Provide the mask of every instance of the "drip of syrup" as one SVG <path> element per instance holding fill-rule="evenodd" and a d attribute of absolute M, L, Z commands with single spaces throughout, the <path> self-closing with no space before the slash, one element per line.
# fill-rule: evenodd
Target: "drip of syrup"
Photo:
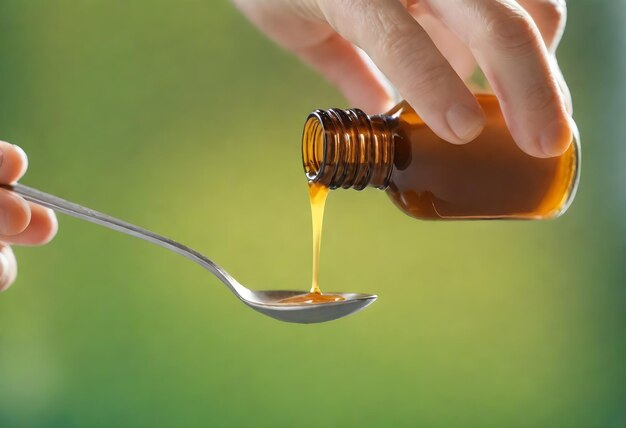
<path fill-rule="evenodd" d="M 309 293 L 298 295 L 281 300 L 279 303 L 292 304 L 310 304 L 334 302 L 344 300 L 343 296 L 328 294 L 322 294 L 319 284 L 319 261 L 323 220 L 325 204 L 329 190 L 329 188 L 319 183 L 309 183 L 309 193 L 312 217 L 313 243 L 313 256 L 312 285 Z"/>

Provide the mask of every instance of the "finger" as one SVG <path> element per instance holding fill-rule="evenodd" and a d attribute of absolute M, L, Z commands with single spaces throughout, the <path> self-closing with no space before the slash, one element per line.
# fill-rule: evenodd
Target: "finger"
<path fill-rule="evenodd" d="M 322 13 L 328 22 L 340 35 L 364 50 L 388 77 L 402 95 L 436 134 L 448 141 L 459 144 L 470 141 L 478 135 L 483 128 L 484 120 L 482 111 L 476 100 L 465 85 L 433 43 L 426 32 L 410 15 L 400 2 L 384 0 L 327 0 L 319 2 Z"/>
<path fill-rule="evenodd" d="M 573 110 L 572 105 L 571 94 L 556 60 L 555 53 L 564 31 L 566 22 L 566 4 L 564 0 L 518 0 L 519 4 L 529 13 L 537 25 L 550 55 L 550 63 L 562 95 L 563 101 L 568 112 L 571 116 Z"/>
<path fill-rule="evenodd" d="M 31 203 L 29 203 L 31 214 L 30 222 L 24 231 L 16 235 L 8 236 L 4 235 L 0 235 L 0 240 L 11 244 L 26 245 L 42 245 L 51 241 L 57 232 L 58 226 L 57 220 L 53 211 L 47 208 Z"/>
<path fill-rule="evenodd" d="M 17 235 L 26 229 L 31 219 L 31 212 L 30 207 L 26 201 L 14 193 L 4 189 L 0 189 L 0 235 L 9 236 Z M 0 165 L 0 171 L 3 169 Z"/>
<path fill-rule="evenodd" d="M 566 4 L 564 0 L 518 0 L 518 3 L 530 14 L 537 26 L 545 43 L 548 50 L 551 54 L 555 53 L 564 31 L 566 22 Z"/>
<path fill-rule="evenodd" d="M 14 193 L 0 188 L 0 235 L 5 235 L 10 236 L 18 234 L 25 230 L 30 220 L 30 208 L 26 201 Z M 0 183 L 7 184 L 17 181 L 26 171 L 28 163 L 26 155 L 22 149 L 12 144 L 0 140 Z"/>
<path fill-rule="evenodd" d="M 305 62 L 321 73 L 326 79 L 337 87 L 347 99 L 351 105 L 358 107 L 371 114 L 384 112 L 393 106 L 392 99 L 386 87 L 364 60 L 353 45 L 331 30 L 332 32 L 328 37 L 313 45 L 292 49 L 296 54 Z"/>
<path fill-rule="evenodd" d="M 548 157 L 559 155 L 567 149 L 572 139 L 572 131 L 556 77 L 549 64 L 549 56 L 538 29 L 527 12 L 512 0 L 487 0 L 471 2 L 464 0 L 429 0 L 431 4 L 441 16 L 448 27 L 457 31 L 457 35 L 469 46 L 495 92 L 498 98 L 508 127 L 520 148 L 533 156 Z"/>
<path fill-rule="evenodd" d="M 16 259 L 12 250 L 9 246 L 3 243 L 0 243 L 0 292 L 4 291 L 9 288 L 14 281 L 17 275 L 17 264 Z"/>
<path fill-rule="evenodd" d="M 27 169 L 28 163 L 27 157 L 25 153 L 20 147 L 0 140 L 0 183 L 5 184 L 10 184 L 20 179 Z"/>
<path fill-rule="evenodd" d="M 556 79 L 559 86 L 565 107 L 570 116 L 573 114 L 573 105 L 572 100 L 571 93 L 561 71 L 555 56 L 551 56 L 550 61 L 552 70 L 555 74 Z"/>
<path fill-rule="evenodd" d="M 425 30 L 438 49 L 460 77 L 465 81 L 469 79 L 474 71 L 476 66 L 476 62 L 471 51 L 455 34 L 446 27 L 444 23 L 423 7 L 423 3 L 417 3 L 415 6 L 408 9 L 411 14 Z"/>

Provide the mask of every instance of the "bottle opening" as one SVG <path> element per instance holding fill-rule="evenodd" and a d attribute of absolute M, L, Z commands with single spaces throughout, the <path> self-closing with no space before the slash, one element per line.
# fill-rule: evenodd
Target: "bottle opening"
<path fill-rule="evenodd" d="M 367 186 L 383 189 L 387 187 L 392 168 L 393 156 L 392 134 L 386 120 L 381 116 L 368 116 L 359 109 L 342 110 L 337 108 L 327 110 L 317 110 L 310 114 L 305 123 L 303 135 L 302 148 L 303 164 L 306 176 L 309 182 L 319 183 L 331 189 L 340 188 L 361 190 Z"/>
<path fill-rule="evenodd" d="M 302 142 L 303 163 L 306 176 L 310 182 L 314 182 L 318 181 L 320 174 L 324 167 L 325 153 L 325 142 L 324 129 L 322 124 L 318 118 L 314 116 L 310 116 L 305 123 Z"/>

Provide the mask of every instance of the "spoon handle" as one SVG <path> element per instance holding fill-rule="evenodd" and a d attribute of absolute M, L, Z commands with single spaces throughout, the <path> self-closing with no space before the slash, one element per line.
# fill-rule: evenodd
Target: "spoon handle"
<path fill-rule="evenodd" d="M 240 286 L 234 278 L 219 266 L 205 256 L 190 248 L 175 241 L 150 231 L 97 211 L 90 209 L 55 196 L 20 184 L 0 185 L 0 187 L 11 191 L 21 196 L 26 200 L 74 217 L 138 238 L 142 239 L 167 249 L 194 261 L 208 270 L 237 294 Z"/>

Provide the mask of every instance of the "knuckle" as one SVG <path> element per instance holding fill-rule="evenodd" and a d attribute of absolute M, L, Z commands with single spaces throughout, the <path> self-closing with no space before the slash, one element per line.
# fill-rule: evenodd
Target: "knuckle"
<path fill-rule="evenodd" d="M 402 58 L 410 55 L 411 48 L 410 47 L 411 41 L 401 31 L 391 30 L 386 32 L 381 39 L 381 51 L 384 52 L 394 58 Z"/>
<path fill-rule="evenodd" d="M 486 37 L 498 47 L 508 50 L 527 51 L 533 48 L 536 43 L 537 38 L 535 25 L 529 16 L 522 10 L 508 8 L 491 12 L 487 18 L 486 33 Z"/>
<path fill-rule="evenodd" d="M 319 7 L 324 18 L 329 25 L 345 38 L 358 46 L 370 44 L 374 43 L 380 39 L 386 39 L 387 34 L 394 30 L 393 24 L 380 8 L 375 7 L 370 0 L 317 0 Z"/>
<path fill-rule="evenodd" d="M 536 112 L 541 111 L 559 103 L 558 96 L 555 89 L 545 83 L 537 84 L 529 88 L 525 93 L 524 98 L 525 108 L 532 112 Z"/>
<path fill-rule="evenodd" d="M 402 74 L 405 78 L 404 86 L 406 90 L 414 94 L 423 96 L 442 87 L 450 76 L 450 66 L 444 61 L 433 57 L 433 50 L 430 45 L 417 43 L 412 39 L 403 35 L 404 33 L 400 31 L 390 33 L 386 40 L 383 48 L 388 55 L 392 58 L 398 68 L 402 70 Z"/>
<path fill-rule="evenodd" d="M 424 65 L 421 70 L 419 70 L 415 77 L 409 84 L 409 89 L 412 93 L 421 95 L 421 97 L 441 89 L 445 84 L 448 79 L 450 68 L 445 64 L 430 64 L 428 65 Z"/>
<path fill-rule="evenodd" d="M 364 30 L 370 32 L 381 40 L 383 47 L 393 49 L 406 47 L 411 39 L 407 34 L 411 34 L 411 29 L 407 27 L 406 23 L 402 23 L 395 17 L 391 15 L 383 8 L 369 8 L 367 15 L 367 22 L 364 23 Z"/>

